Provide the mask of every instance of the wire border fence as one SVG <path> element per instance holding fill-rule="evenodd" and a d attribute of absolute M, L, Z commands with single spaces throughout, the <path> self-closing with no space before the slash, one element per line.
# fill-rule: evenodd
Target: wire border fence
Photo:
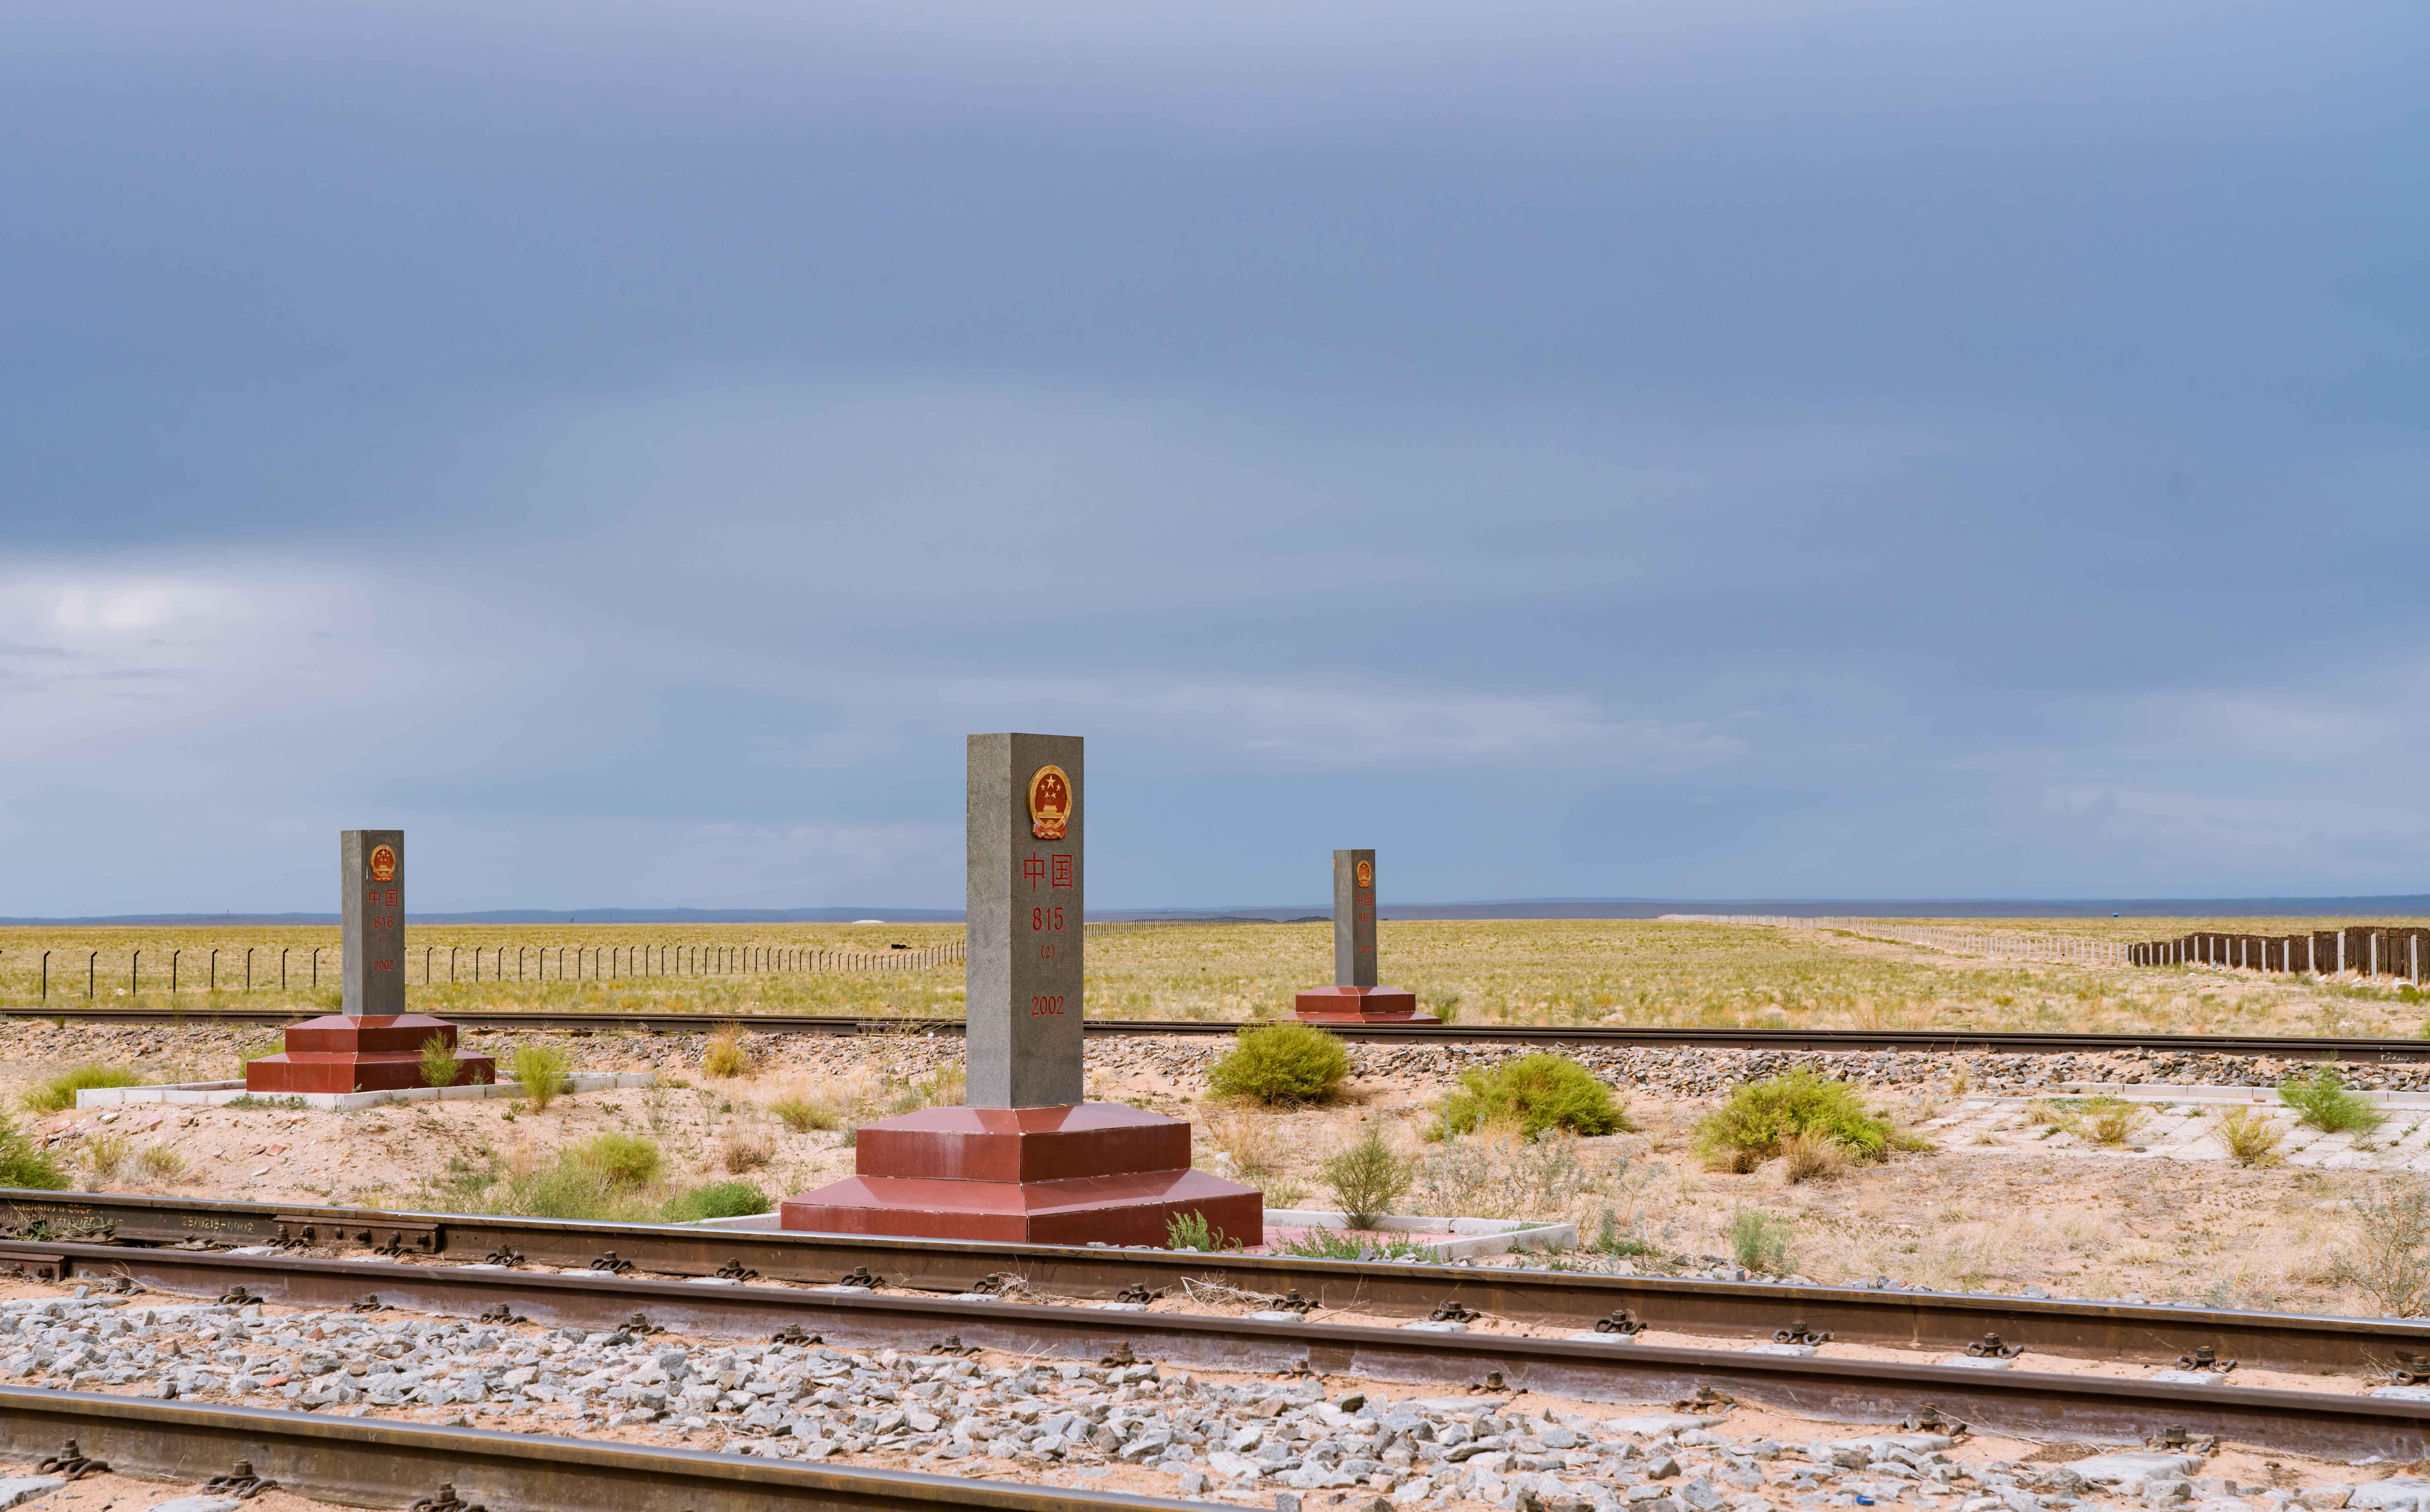
<path fill-rule="evenodd" d="M 623 945 L 459 945 L 421 947 L 422 985 L 614 981 L 692 977 L 913 972 L 966 961 L 966 940 L 943 945 L 876 952 L 823 950 L 808 947 L 674 943 Z M 213 993 L 317 989 L 325 972 L 336 981 L 343 963 L 341 946 L 312 947 L 183 947 L 127 951 L 124 979 L 128 996 L 152 991 Z M 66 997 L 73 997 L 77 973 L 88 1000 L 98 996 L 100 951 L 51 950 L 39 952 L 40 1001 L 53 997 L 53 958 L 64 956 Z M 152 985 L 145 987 L 145 955 L 156 956 Z M 199 970 L 184 965 L 183 955 L 198 955 Z M 115 989 L 120 977 L 115 961 L 108 978 Z M 223 980 L 222 957 L 230 958 Z"/>

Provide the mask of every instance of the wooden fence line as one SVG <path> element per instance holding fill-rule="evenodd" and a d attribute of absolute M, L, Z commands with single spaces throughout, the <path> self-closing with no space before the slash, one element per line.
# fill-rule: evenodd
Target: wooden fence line
<path fill-rule="evenodd" d="M 2063 935 L 1972 930 L 1852 917 L 1665 915 L 1664 921 L 1765 925 L 1785 928 L 1843 930 L 1871 937 L 1985 957 L 2104 966 L 2195 964 L 2263 972 L 2291 972 L 2325 976 L 2388 977 L 2421 984 L 2424 966 L 2430 964 L 2430 928 L 2363 925 L 2278 937 L 2200 930 L 2172 939 L 2123 942 Z"/>

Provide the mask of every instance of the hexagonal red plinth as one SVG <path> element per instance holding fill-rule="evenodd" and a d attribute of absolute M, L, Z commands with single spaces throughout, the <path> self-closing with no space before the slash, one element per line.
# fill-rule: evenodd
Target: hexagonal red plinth
<path fill-rule="evenodd" d="M 422 1045 L 436 1033 L 452 1048 L 457 1044 L 457 1027 L 451 1022 L 425 1015 L 352 1016 L 326 1015 L 294 1024 L 285 1031 L 285 1051 L 246 1063 L 247 1091 L 280 1094 L 392 1090 L 423 1087 Z M 494 1080 L 494 1061 L 487 1056 L 459 1056 L 457 1086 Z"/>
<path fill-rule="evenodd" d="M 1263 1243 L 1262 1194 L 1190 1169 L 1190 1124 L 1123 1105 L 1091 1104 L 1023 1109 L 937 1107 L 862 1126 L 856 1139 L 856 1175 L 782 1203 L 779 1221 L 786 1230 L 1049 1244 L 1166 1244 L 1171 1217 L 1198 1212 L 1228 1239 L 1251 1246 Z"/>
<path fill-rule="evenodd" d="M 1437 1024 L 1442 1021 L 1436 1015 L 1418 1013 L 1415 995 L 1406 990 L 1385 987 L 1365 988 L 1335 986 L 1301 992 L 1295 996 L 1295 1018 L 1309 1022 Z"/>

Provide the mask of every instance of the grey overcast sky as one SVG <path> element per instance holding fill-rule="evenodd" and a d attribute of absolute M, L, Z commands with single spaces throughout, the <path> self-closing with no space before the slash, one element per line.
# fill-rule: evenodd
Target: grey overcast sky
<path fill-rule="evenodd" d="M 957 906 L 963 733 L 1013 727 L 1090 737 L 1092 902 L 1110 907 L 1322 899 L 1330 847 L 1377 846 L 1389 902 L 1549 896 L 2189 896 L 2430 890 L 2430 10 L 2414 0 L 2001 0 L 1045 4 L 22 3 L 0 34 L 0 915 L 333 907 L 334 830 L 405 826 L 420 907 Z"/>

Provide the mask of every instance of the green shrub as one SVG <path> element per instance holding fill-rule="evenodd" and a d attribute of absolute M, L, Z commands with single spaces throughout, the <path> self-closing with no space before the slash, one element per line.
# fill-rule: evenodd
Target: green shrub
<path fill-rule="evenodd" d="M 1239 1240 L 1231 1238 L 1219 1229 L 1212 1229 L 1203 1211 L 1194 1210 L 1186 1214 L 1173 1213 L 1168 1215 L 1168 1249 L 1212 1253 L 1243 1248 Z"/>
<path fill-rule="evenodd" d="M 1280 1022 L 1240 1030 L 1232 1049 L 1209 1070 L 1209 1088 L 1219 1096 L 1250 1098 L 1272 1105 L 1329 1101 L 1348 1074 L 1351 1063 L 1345 1047 L 1337 1037 L 1300 1022 Z"/>
<path fill-rule="evenodd" d="M 772 1200 L 757 1184 L 738 1179 L 708 1184 L 668 1200 L 662 1210 L 662 1220 L 671 1222 L 694 1222 L 706 1220 L 754 1215 L 767 1212 L 774 1205 Z"/>
<path fill-rule="evenodd" d="M 2299 1073 L 2289 1078 L 2278 1089 L 2283 1103 L 2298 1111 L 2299 1122 L 2328 1132 L 2369 1133 L 2385 1122 L 2385 1115 L 2366 1099 L 2345 1088 L 2341 1076 L 2333 1067 L 2323 1066 L 2309 1073 Z"/>
<path fill-rule="evenodd" d="M 611 1131 L 599 1134 L 571 1152 L 576 1161 L 601 1171 L 614 1186 L 630 1188 L 645 1186 L 658 1174 L 664 1159 L 657 1142 L 641 1136 Z"/>
<path fill-rule="evenodd" d="M 1737 1207 L 1723 1234 L 1739 1265 L 1751 1272 L 1780 1273 L 1788 1269 L 1791 1225 L 1789 1221 L 1755 1208 Z"/>
<path fill-rule="evenodd" d="M 1781 1152 L 1785 1141 L 1799 1136 L 1821 1137 L 1839 1144 L 1856 1160 L 1881 1159 L 1893 1145 L 1911 1146 L 1921 1142 L 1901 1139 L 1888 1119 L 1867 1113 L 1851 1085 L 1823 1078 L 1809 1069 L 1800 1068 L 1783 1075 L 1739 1087 L 1726 1104 L 1703 1117 L 1696 1129 L 1696 1149 L 1708 1165 L 1745 1173 Z"/>
<path fill-rule="evenodd" d="M 421 1058 L 420 1072 L 424 1086 L 435 1088 L 454 1087 L 462 1072 L 462 1065 L 447 1035 L 434 1032 L 424 1040 L 420 1048 Z"/>
<path fill-rule="evenodd" d="M 704 1049 L 702 1070 L 706 1075 L 716 1078 L 730 1078 L 742 1075 L 752 1068 L 752 1058 L 742 1040 L 741 1025 L 727 1024 L 712 1035 Z"/>
<path fill-rule="evenodd" d="M 1390 1260 L 1433 1261 L 1441 1258 L 1430 1245 L 1416 1241 L 1378 1238 L 1372 1235 L 1346 1236 L 1320 1226 L 1281 1243 L 1277 1253 L 1297 1256 L 1355 1261 Z"/>
<path fill-rule="evenodd" d="M 1326 1161 L 1322 1169 L 1323 1179 L 1336 1196 L 1349 1228 L 1368 1230 L 1408 1191 L 1416 1177 L 1416 1164 L 1393 1152 L 1377 1128 L 1370 1124 L 1359 1139 Z"/>
<path fill-rule="evenodd" d="M 27 1109 L 38 1114 L 57 1113 L 74 1107 L 79 1090 L 141 1086 L 144 1079 L 137 1072 L 92 1062 L 78 1066 L 23 1093 L 21 1099 Z"/>
<path fill-rule="evenodd" d="M 34 1146 L 22 1131 L 4 1116 L 0 1116 L 0 1187 L 49 1190 L 66 1189 L 71 1185 L 67 1173 L 48 1154 Z"/>
<path fill-rule="evenodd" d="M 631 1192 L 619 1187 L 603 1168 L 576 1159 L 568 1152 L 551 1165 L 510 1176 L 484 1210 L 513 1216 L 604 1221 L 641 1221 L 652 1217 L 652 1209 Z"/>
<path fill-rule="evenodd" d="M 1630 1130 L 1632 1126 L 1608 1088 L 1580 1063 L 1567 1056 L 1548 1053 L 1532 1055 L 1462 1073 L 1461 1088 L 1446 1096 L 1438 1108 L 1437 1137 L 1470 1133 L 1487 1125 L 1512 1125 L 1530 1138 L 1549 1128 L 1591 1137 Z"/>
<path fill-rule="evenodd" d="M 555 1097 L 570 1089 L 567 1074 L 568 1061 L 564 1052 L 554 1047 L 526 1043 L 516 1048 L 508 1060 L 512 1080 L 520 1084 L 535 1111 L 544 1110 Z"/>

